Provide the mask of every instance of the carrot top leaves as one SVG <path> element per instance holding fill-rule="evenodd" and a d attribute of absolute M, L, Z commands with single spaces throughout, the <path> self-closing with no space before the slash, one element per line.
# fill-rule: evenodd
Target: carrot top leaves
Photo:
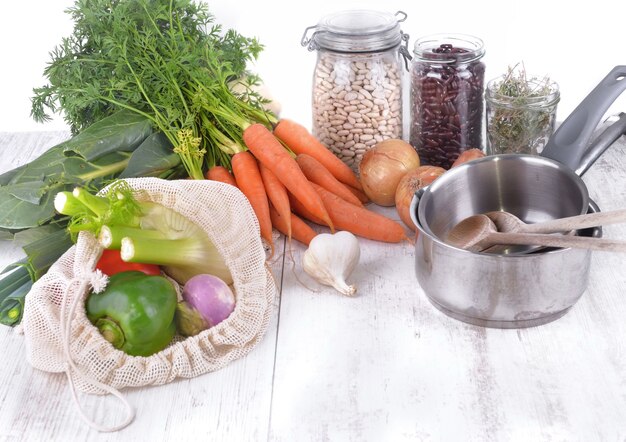
<path fill-rule="evenodd" d="M 68 10 L 74 22 L 74 32 L 52 51 L 50 62 L 44 72 L 49 84 L 34 90 L 31 114 L 36 121 L 49 120 L 48 112 L 62 113 L 74 133 L 120 109 L 127 109 L 148 118 L 158 130 L 165 134 L 180 156 L 190 176 L 201 178 L 205 152 L 211 154 L 212 161 L 224 159 L 222 146 L 231 149 L 241 144 L 241 133 L 250 123 L 259 122 L 269 125 L 276 119 L 263 108 L 267 100 L 255 93 L 252 87 L 260 79 L 246 71 L 246 63 L 257 58 L 262 48 L 257 39 L 245 37 L 233 30 L 224 31 L 209 12 L 207 4 L 190 0 L 75 0 L 74 6 Z M 234 95 L 228 83 L 236 80 L 248 85 L 245 93 Z"/>

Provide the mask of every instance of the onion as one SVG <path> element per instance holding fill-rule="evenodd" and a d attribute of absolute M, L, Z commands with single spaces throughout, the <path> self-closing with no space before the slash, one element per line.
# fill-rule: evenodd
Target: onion
<path fill-rule="evenodd" d="M 411 145 L 402 140 L 396 139 L 388 139 L 377 144 L 371 149 L 365 153 L 359 165 L 360 179 L 365 194 L 375 203 L 382 206 L 393 206 L 397 186 L 402 177 L 408 172 L 420 166 L 419 156 Z"/>
<path fill-rule="evenodd" d="M 192 336 L 203 330 L 219 324 L 231 314 L 235 306 L 235 297 L 229 286 L 222 280 L 214 275 L 200 274 L 192 277 L 184 284 L 182 296 L 184 300 L 178 304 L 177 313 L 177 325 L 179 332 L 185 336 Z"/>
<path fill-rule="evenodd" d="M 444 168 L 433 166 L 422 166 L 406 173 L 399 182 L 395 195 L 395 201 L 396 209 L 402 221 L 410 228 L 415 231 L 416 227 L 413 222 L 410 216 L 410 205 L 416 191 L 428 185 L 445 172 Z"/>
<path fill-rule="evenodd" d="M 475 148 L 474 148 L 463 151 L 457 158 L 452 165 L 451 168 L 458 166 L 466 162 L 476 159 L 484 157 L 485 155 L 482 150 Z"/>

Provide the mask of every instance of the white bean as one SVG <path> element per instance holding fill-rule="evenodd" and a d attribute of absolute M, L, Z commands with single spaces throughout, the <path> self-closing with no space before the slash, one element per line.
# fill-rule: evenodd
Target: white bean
<path fill-rule="evenodd" d="M 313 91 L 313 132 L 323 144 L 327 145 L 334 154 L 356 171 L 363 154 L 375 144 L 384 139 L 401 136 L 401 66 L 387 62 L 376 56 L 356 54 L 339 55 L 322 53 L 314 72 Z"/>

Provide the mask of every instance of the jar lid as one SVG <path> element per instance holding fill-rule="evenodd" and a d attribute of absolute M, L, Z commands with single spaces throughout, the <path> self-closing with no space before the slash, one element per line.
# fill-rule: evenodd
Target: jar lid
<path fill-rule="evenodd" d="M 468 35 L 460 34 L 434 34 L 417 39 L 414 45 L 414 54 L 417 59 L 425 61 L 444 63 L 466 63 L 474 61 L 483 57 L 485 53 L 483 41 L 479 38 Z"/>
<path fill-rule="evenodd" d="M 400 23 L 407 19 L 407 15 L 400 10 L 394 14 L 384 12 L 368 10 L 348 10 L 324 16 L 316 25 L 306 29 L 301 42 L 302 46 L 308 46 L 309 50 L 326 49 L 341 52 L 368 52 L 384 50 L 399 45 L 404 38 L 400 28 Z M 307 33 L 311 30 L 315 30 L 309 39 Z"/>

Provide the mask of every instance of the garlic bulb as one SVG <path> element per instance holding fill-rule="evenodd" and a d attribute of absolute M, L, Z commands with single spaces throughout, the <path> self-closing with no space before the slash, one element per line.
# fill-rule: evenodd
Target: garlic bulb
<path fill-rule="evenodd" d="M 354 269 L 360 258 L 360 249 L 358 240 L 352 233 L 345 231 L 340 231 L 334 234 L 318 234 L 311 241 L 308 248 L 304 254 L 302 263 L 304 271 L 322 284 L 332 286 L 341 293 L 348 296 L 353 296 L 356 292 L 356 286 L 347 284 L 346 279 Z"/>

